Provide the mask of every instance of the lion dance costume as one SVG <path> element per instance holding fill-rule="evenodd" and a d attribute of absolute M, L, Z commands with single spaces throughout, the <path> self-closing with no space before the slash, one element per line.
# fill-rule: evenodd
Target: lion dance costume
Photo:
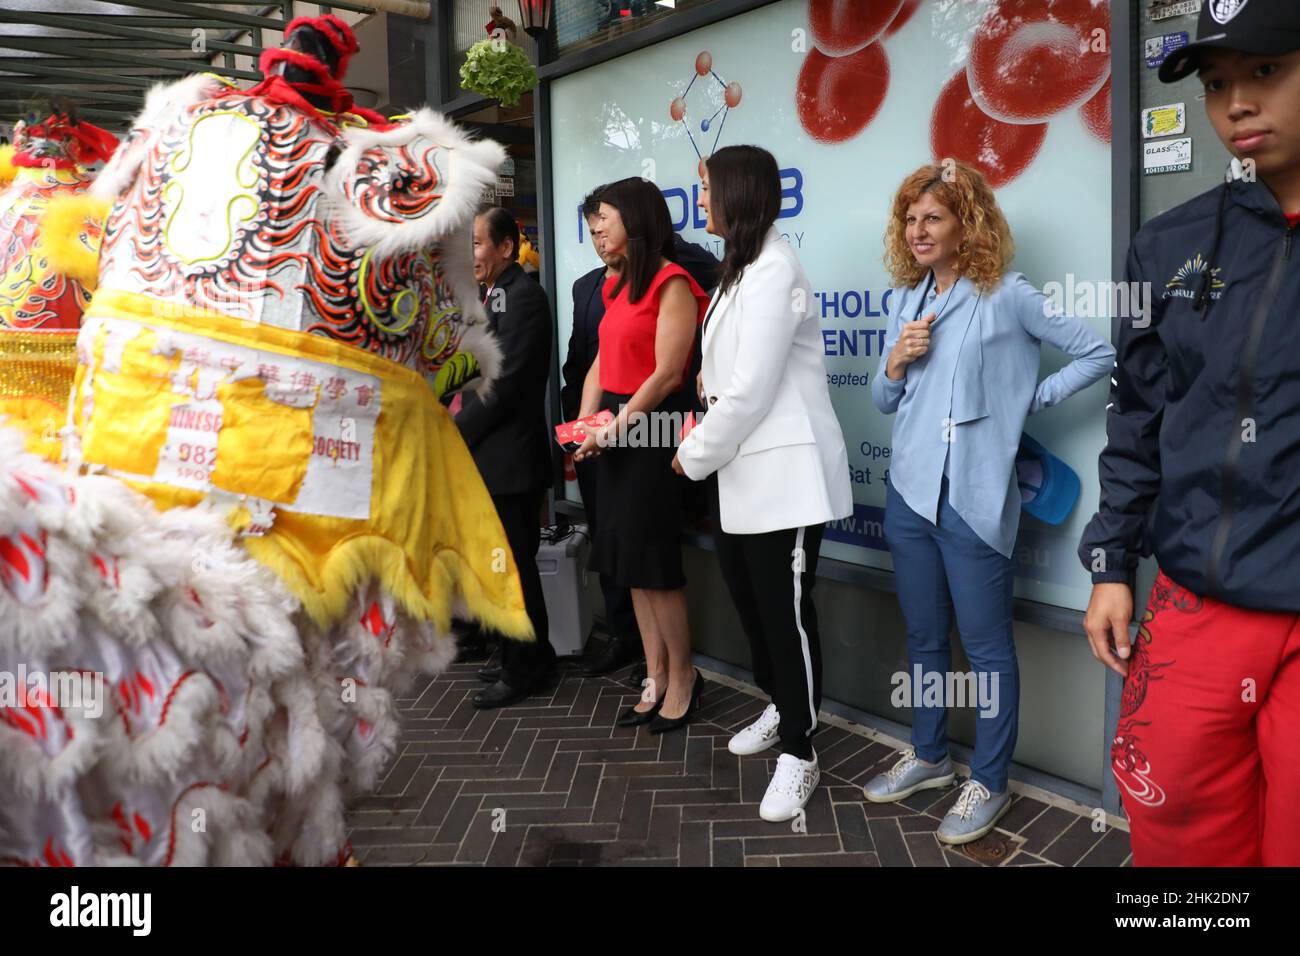
<path fill-rule="evenodd" d="M 498 144 L 473 140 L 427 109 L 394 123 L 355 107 L 340 82 L 357 44 L 344 23 L 327 16 L 290 22 L 284 48 L 262 54 L 263 82 L 244 92 L 202 75 L 152 90 L 133 129 L 87 190 L 83 166 L 107 141 L 63 116 L 22 132 L 15 177 L 0 200 L 0 592 L 0 861 L 30 865 L 328 864 L 347 859 L 345 800 L 375 787 L 397 743 L 395 695 L 419 673 L 437 673 L 454 658 L 453 613 L 525 640 L 532 638 L 512 557 L 489 497 L 438 395 L 455 387 L 488 388 L 499 360 L 472 280 L 471 235 L 477 203 L 505 156 Z"/>

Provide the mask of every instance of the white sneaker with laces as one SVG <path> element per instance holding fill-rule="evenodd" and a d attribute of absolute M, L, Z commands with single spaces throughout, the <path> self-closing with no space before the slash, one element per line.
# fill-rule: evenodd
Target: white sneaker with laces
<path fill-rule="evenodd" d="M 731 753 L 742 756 L 756 754 L 773 745 L 778 738 L 780 718 L 775 705 L 770 703 L 758 719 L 735 734 L 728 743 L 728 749 Z"/>
<path fill-rule="evenodd" d="M 802 760 L 790 754 L 783 754 L 779 757 L 775 772 L 760 806 L 760 817 L 767 822 L 781 822 L 793 819 L 805 805 L 819 781 L 820 775 L 816 754 L 810 761 Z"/>

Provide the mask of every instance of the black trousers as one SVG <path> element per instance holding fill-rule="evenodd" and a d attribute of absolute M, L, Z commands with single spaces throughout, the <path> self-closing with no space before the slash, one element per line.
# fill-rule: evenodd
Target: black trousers
<path fill-rule="evenodd" d="M 714 538 L 721 572 L 750 645 L 755 683 L 771 698 L 780 714 L 779 736 L 783 751 L 806 761 L 813 757 L 811 737 L 817 727 L 817 712 L 821 705 L 822 667 L 817 615 L 812 595 L 824 525 L 755 534 L 730 534 L 722 531 L 717 509 L 716 479 L 712 479 L 715 522 Z"/>
<path fill-rule="evenodd" d="M 557 657 L 549 640 L 549 624 L 536 556 L 540 541 L 539 515 L 545 492 L 537 491 L 519 494 L 493 495 L 492 499 L 505 532 L 519 573 L 527 613 L 533 625 L 536 636 L 535 642 L 526 642 L 499 637 L 503 678 L 511 686 L 520 687 L 530 685 L 554 665 Z"/>
<path fill-rule="evenodd" d="M 620 586 L 608 575 L 600 574 L 600 584 L 605 605 L 607 630 L 612 639 L 629 639 L 635 641 L 640 639 L 630 589 Z M 594 461 L 575 462 L 575 468 L 586 515 L 590 539 L 595 540 L 597 503 L 600 490 L 597 478 L 598 472 Z"/>

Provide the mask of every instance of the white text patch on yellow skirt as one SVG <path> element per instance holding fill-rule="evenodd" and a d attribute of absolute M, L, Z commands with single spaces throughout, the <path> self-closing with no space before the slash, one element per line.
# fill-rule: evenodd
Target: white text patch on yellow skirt
<path fill-rule="evenodd" d="M 369 518 L 375 453 L 375 427 L 381 405 L 381 379 L 367 373 L 298 356 L 244 346 L 135 319 L 97 314 L 92 304 L 83 324 L 79 346 L 85 369 L 80 404 L 72 410 L 74 421 L 82 426 L 80 457 L 123 477 L 207 492 L 218 491 L 265 500 L 286 511 L 353 519 Z"/>

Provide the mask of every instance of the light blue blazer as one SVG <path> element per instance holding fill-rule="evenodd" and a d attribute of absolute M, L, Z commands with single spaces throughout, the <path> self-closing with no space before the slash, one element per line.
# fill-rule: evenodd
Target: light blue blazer
<path fill-rule="evenodd" d="M 1058 403 L 1105 376 L 1114 364 L 1113 347 L 1075 317 L 1055 313 L 1045 296 L 1020 273 L 1006 273 L 997 287 L 983 294 L 965 277 L 936 297 L 930 281 L 892 292 L 886 342 L 871 390 L 875 405 L 885 414 L 896 413 L 889 481 L 911 509 L 936 524 L 944 469 L 949 474 L 949 502 L 983 541 L 1006 557 L 1012 555 L 1022 506 L 1013 468 L 1026 416 Z M 905 323 L 937 311 L 927 355 L 907 366 L 903 380 L 891 381 L 886 374 L 886 363 Z M 1041 342 L 1051 344 L 1074 358 L 1070 364 L 1038 382 Z"/>

